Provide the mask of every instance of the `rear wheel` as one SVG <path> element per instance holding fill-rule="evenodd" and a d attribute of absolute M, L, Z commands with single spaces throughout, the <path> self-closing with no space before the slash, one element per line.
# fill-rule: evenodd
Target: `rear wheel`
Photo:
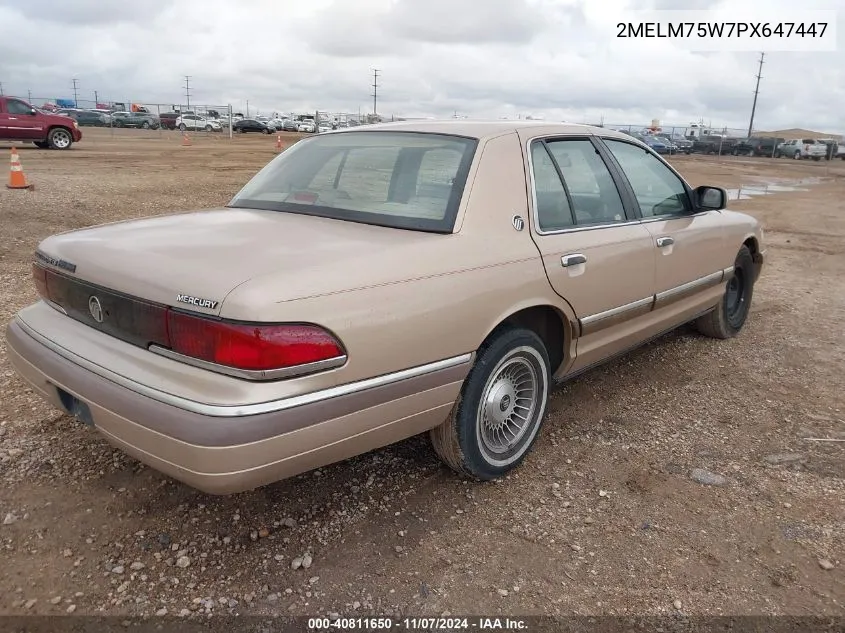
<path fill-rule="evenodd" d="M 149 122 L 145 121 L 142 125 L 142 128 L 145 129 L 150 129 L 150 127 L 151 127 Z"/>
<path fill-rule="evenodd" d="M 212 126 L 210 125 L 206 125 L 205 127 L 205 131 L 210 132 L 213 130 Z"/>
<path fill-rule="evenodd" d="M 722 339 L 732 338 L 738 334 L 746 322 L 750 309 L 752 299 L 755 273 L 753 258 L 750 251 L 746 246 L 742 246 L 737 255 L 735 262 L 733 275 L 726 285 L 725 294 L 716 308 L 712 311 L 696 320 L 695 324 L 700 333 L 713 338 Z"/>
<path fill-rule="evenodd" d="M 183 132 L 184 132 L 187 130 L 187 126 L 183 123 L 182 122 L 179 126 L 179 130 Z"/>
<path fill-rule="evenodd" d="M 796 151 L 793 156 L 793 157 L 795 160 L 799 160 L 801 159 L 801 155 L 800 151 Z"/>
<path fill-rule="evenodd" d="M 66 128 L 54 128 L 48 133 L 47 142 L 50 148 L 55 149 L 67 149 L 72 145 L 73 141 L 71 134 Z"/>
<path fill-rule="evenodd" d="M 490 480 L 500 477 L 520 464 L 531 448 L 541 427 L 546 410 L 551 380 L 550 364 L 547 351 L 541 339 L 532 331 L 520 328 L 502 329 L 481 346 L 475 363 L 464 383 L 459 396 L 446 421 L 430 432 L 433 447 L 442 460 L 455 471 L 483 480 Z"/>

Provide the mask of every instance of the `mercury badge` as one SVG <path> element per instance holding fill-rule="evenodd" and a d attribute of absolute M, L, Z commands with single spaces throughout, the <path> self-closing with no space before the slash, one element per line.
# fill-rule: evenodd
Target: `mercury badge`
<path fill-rule="evenodd" d="M 514 215 L 512 219 L 512 223 L 514 228 L 518 231 L 522 231 L 524 227 L 524 222 L 523 218 L 519 215 Z"/>
<path fill-rule="evenodd" d="M 101 304 L 99 300 L 96 296 L 91 296 L 88 303 L 89 311 L 93 319 L 98 323 L 102 323 L 104 318 Z"/>
<path fill-rule="evenodd" d="M 202 298 L 184 294 L 177 294 L 176 301 L 203 308 L 211 309 L 215 309 L 219 302 L 214 300 Z"/>

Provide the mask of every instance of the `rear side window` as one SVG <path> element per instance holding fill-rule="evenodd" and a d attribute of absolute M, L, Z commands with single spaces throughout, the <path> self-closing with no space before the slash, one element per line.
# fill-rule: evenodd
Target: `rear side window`
<path fill-rule="evenodd" d="M 320 136 L 299 142 L 265 167 L 233 199 L 229 206 L 301 213 L 387 226 L 436 232 L 451 232 L 477 142 L 473 139 L 447 135 L 412 132 L 380 132 L 356 131 Z"/>
<path fill-rule="evenodd" d="M 586 226 L 619 222 L 626 220 L 623 203 L 609 170 L 589 139 L 555 140 L 535 141 L 532 145 L 532 159 L 537 221 L 541 231 L 554 231 L 576 226 Z"/>

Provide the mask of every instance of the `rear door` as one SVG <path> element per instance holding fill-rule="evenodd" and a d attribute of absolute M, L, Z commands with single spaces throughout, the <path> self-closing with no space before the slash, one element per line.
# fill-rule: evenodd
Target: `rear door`
<path fill-rule="evenodd" d="M 609 169 L 592 137 L 565 136 L 533 139 L 529 146 L 533 210 L 532 230 L 550 282 L 555 291 L 570 304 L 578 318 L 580 328 L 575 369 L 583 368 L 626 346 L 620 331 L 629 320 L 649 312 L 653 308 L 655 251 L 650 233 L 637 219 L 620 190 L 621 181 L 618 174 Z"/>
<path fill-rule="evenodd" d="M 603 141 L 621 168 L 634 196 L 643 225 L 651 235 L 656 256 L 655 310 L 709 291 L 723 281 L 724 234 L 722 228 L 723 222 L 720 211 L 698 211 L 694 208 L 690 190 L 677 173 L 666 163 L 652 152 L 627 141 L 606 137 Z"/>

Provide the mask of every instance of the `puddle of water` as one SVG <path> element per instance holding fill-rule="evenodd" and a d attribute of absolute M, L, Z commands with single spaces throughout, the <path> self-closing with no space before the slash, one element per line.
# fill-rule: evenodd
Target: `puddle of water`
<path fill-rule="evenodd" d="M 753 183 L 743 184 L 736 188 L 731 188 L 727 189 L 729 200 L 747 200 L 757 196 L 770 195 L 780 193 L 808 191 L 807 185 L 819 184 L 824 179 L 817 177 L 810 177 L 797 180 L 775 179 L 770 179 Z"/>

